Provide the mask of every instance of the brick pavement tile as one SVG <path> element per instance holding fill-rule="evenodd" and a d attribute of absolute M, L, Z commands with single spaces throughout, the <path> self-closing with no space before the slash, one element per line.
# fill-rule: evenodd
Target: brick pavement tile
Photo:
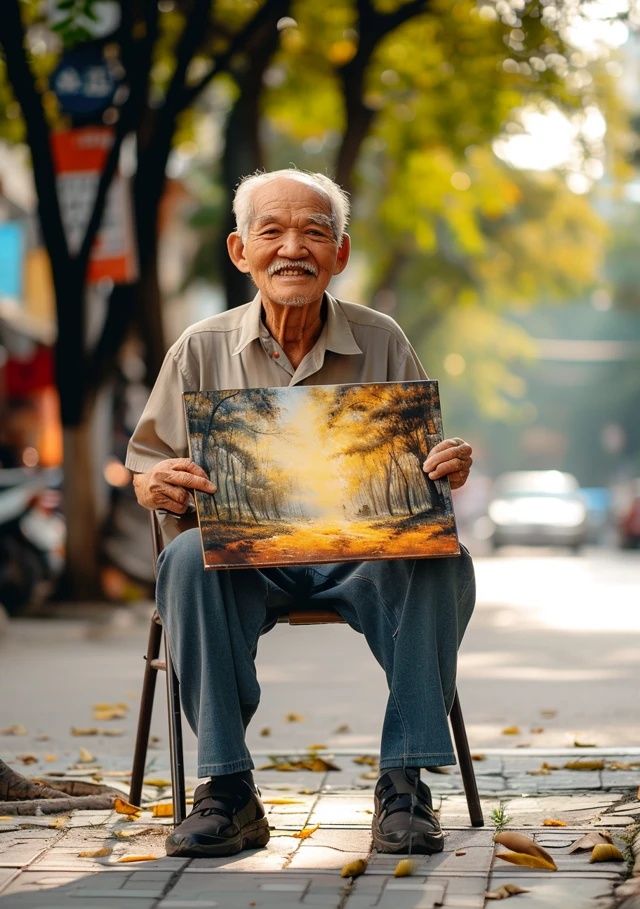
<path fill-rule="evenodd" d="M 20 873 L 19 869 L 11 868 L 0 868 L 0 893 L 4 890 L 15 877 Z"/>
<path fill-rule="evenodd" d="M 22 867 L 31 863 L 46 850 L 50 842 L 50 839 L 38 839 L 32 838 L 26 841 L 21 839 L 13 841 L 0 855 L 0 867 Z"/>
<path fill-rule="evenodd" d="M 315 846 L 327 846 L 336 850 L 352 853 L 357 852 L 366 855 L 371 851 L 372 838 L 370 829 L 363 830 L 350 828 L 340 829 L 330 828 L 321 826 L 310 837 L 303 841 L 304 845 Z"/>
<path fill-rule="evenodd" d="M 332 826 L 346 825 L 354 827 L 370 828 L 373 810 L 373 801 L 371 797 L 358 795 L 351 796 L 329 796 L 323 795 L 317 802 L 307 822 L 312 825 L 317 823 Z"/>
<path fill-rule="evenodd" d="M 569 887 L 568 882 L 553 875 L 548 877 L 522 876 L 511 880 L 530 892 L 517 895 L 517 906 L 521 909 L 591 909 L 611 909 L 615 904 L 613 896 L 613 882 L 601 879 L 573 879 Z M 492 878 L 488 890 L 494 890 L 502 883 Z"/>
<path fill-rule="evenodd" d="M 367 857 L 367 850 L 355 852 L 348 852 L 325 846 L 315 846 L 304 843 L 296 852 L 288 866 L 289 869 L 306 869 L 310 871 L 325 869 L 339 871 L 346 863 Z"/>
<path fill-rule="evenodd" d="M 276 848 L 272 848 L 270 840 L 269 848 L 248 852 L 244 852 L 235 856 L 216 858 L 200 858 L 193 860 L 185 870 L 187 874 L 210 873 L 221 873 L 232 872 L 236 874 L 240 872 L 247 873 L 275 872 L 284 869 L 289 855 L 289 851 L 281 851 Z M 290 851 L 294 850 L 298 845 L 300 841 L 286 836 L 286 841 L 292 843 Z"/>

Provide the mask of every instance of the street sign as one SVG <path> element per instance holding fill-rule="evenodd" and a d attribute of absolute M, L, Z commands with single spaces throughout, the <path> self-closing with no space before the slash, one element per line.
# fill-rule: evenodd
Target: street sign
<path fill-rule="evenodd" d="M 77 47 L 65 52 L 60 62 L 49 78 L 50 87 L 57 97 L 62 111 L 77 123 L 101 122 L 102 113 L 112 104 L 119 82 L 114 63 L 105 58 L 103 46 L 96 44 L 88 44 Z"/>
<path fill-rule="evenodd" d="M 109 127 L 89 126 L 52 133 L 52 151 L 56 173 L 57 189 L 68 246 L 72 254 L 77 253 L 81 245 L 94 203 L 99 179 L 113 141 L 113 129 Z M 116 175 L 109 190 L 101 225 L 92 248 L 87 278 L 90 284 L 109 278 L 116 283 L 127 283 L 135 278 L 137 272 L 130 201 L 127 185 L 121 175 Z"/>

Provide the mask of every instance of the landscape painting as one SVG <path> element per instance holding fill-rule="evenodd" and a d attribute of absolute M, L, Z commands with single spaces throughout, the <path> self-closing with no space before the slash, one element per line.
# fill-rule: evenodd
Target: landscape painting
<path fill-rule="evenodd" d="M 449 482 L 430 480 L 421 468 L 429 450 L 443 437 L 437 381 L 424 380 L 410 382 L 244 389 L 184 393 L 184 400 L 191 459 L 203 467 L 218 490 L 213 495 L 196 492 L 196 505 L 206 568 L 259 567 L 359 560 L 451 556 L 459 553 Z"/>

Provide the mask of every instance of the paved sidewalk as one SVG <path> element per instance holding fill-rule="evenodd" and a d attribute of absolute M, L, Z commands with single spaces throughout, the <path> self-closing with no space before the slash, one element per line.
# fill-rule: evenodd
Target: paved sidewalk
<path fill-rule="evenodd" d="M 622 851 L 640 822 L 640 750 L 590 750 L 495 750 L 476 755 L 475 767 L 487 825 L 479 830 L 470 827 L 460 779 L 455 769 L 443 774 L 426 774 L 447 835 L 443 854 L 417 858 L 410 877 L 394 878 L 397 857 L 371 854 L 370 827 L 376 769 L 355 761 L 356 752 L 332 752 L 331 759 L 342 769 L 322 772 L 260 770 L 255 774 L 269 813 L 272 836 L 268 848 L 225 859 L 180 860 L 165 857 L 163 843 L 172 819 L 153 817 L 149 809 L 133 820 L 115 812 L 77 812 L 71 817 L 0 818 L 0 909 L 190 909 L 262 907 L 316 907 L 320 909 L 425 909 L 477 909 L 495 904 L 484 895 L 509 882 L 529 891 L 513 897 L 520 909 L 637 909 L 640 897 L 628 895 L 631 884 L 619 889 L 631 867 L 619 862 L 589 863 L 590 852 L 569 850 L 588 831 L 608 830 Z M 554 855 L 557 872 L 531 870 L 496 859 L 494 812 L 504 815 L 507 829 L 523 832 Z M 365 874 L 353 880 L 340 878 L 341 867 L 357 857 L 369 860 Z M 169 799 L 169 790 L 146 786 L 143 803 Z M 577 760 L 592 762 L 596 769 L 567 769 L 566 763 Z M 127 856 L 155 857 L 135 863 L 121 862 Z M 79 856 L 102 848 L 110 852 L 100 857 Z M 547 819 L 563 822 L 567 826 L 544 826 Z"/>

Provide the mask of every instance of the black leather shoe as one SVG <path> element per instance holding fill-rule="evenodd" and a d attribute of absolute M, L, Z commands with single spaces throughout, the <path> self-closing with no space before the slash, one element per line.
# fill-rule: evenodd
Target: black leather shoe
<path fill-rule="evenodd" d="M 225 856 L 235 854 L 243 850 L 265 846 L 270 839 L 269 826 L 259 795 L 247 777 L 240 774 L 212 780 L 197 787 L 195 791 L 193 808 L 188 816 L 166 840 L 167 856 L 192 857 Z"/>
<path fill-rule="evenodd" d="M 419 770 L 415 768 L 389 769 L 380 776 L 375 788 L 375 812 L 372 824 L 373 842 L 377 851 L 383 853 L 432 854 L 442 851 L 444 844 L 444 836 L 432 806 L 431 794 L 427 785 L 420 781 Z"/>

